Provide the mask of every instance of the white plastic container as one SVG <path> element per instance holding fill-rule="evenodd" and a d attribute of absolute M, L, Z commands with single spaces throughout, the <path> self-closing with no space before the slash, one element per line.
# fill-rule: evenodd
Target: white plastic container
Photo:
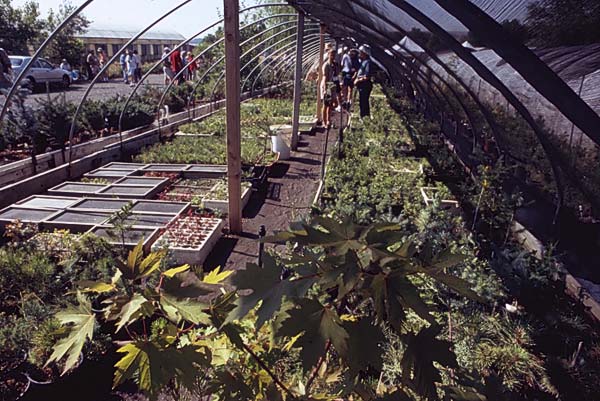
<path fill-rule="evenodd" d="M 289 159 L 291 155 L 291 151 L 290 146 L 286 142 L 283 134 L 279 133 L 271 136 L 272 144 L 272 151 L 280 154 L 279 159 L 285 160 Z"/>

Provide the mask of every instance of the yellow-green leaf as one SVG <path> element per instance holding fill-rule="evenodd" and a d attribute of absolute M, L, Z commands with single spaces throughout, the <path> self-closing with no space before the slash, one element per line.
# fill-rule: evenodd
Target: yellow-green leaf
<path fill-rule="evenodd" d="M 203 281 L 204 283 L 213 284 L 217 284 L 224 280 L 228 277 L 234 272 L 232 271 L 226 271 L 220 272 L 221 267 L 220 266 L 210 272 L 206 275 L 204 276 Z"/>
<path fill-rule="evenodd" d="M 147 299 L 140 294 L 135 294 L 128 303 L 124 305 L 119 314 L 120 319 L 117 325 L 117 332 L 123 327 L 128 324 L 132 321 L 134 316 L 141 308 L 143 304 L 147 302 Z"/>
<path fill-rule="evenodd" d="M 80 305 L 68 307 L 65 311 L 57 313 L 56 317 L 62 325 L 68 325 L 69 334 L 57 342 L 53 348 L 53 352 L 47 362 L 46 365 L 52 362 L 58 362 L 67 354 L 67 359 L 62 374 L 64 374 L 75 366 L 82 351 L 83 346 L 88 339 L 92 339 L 96 321 L 92 311 L 90 301 L 78 292 L 77 297 Z"/>
<path fill-rule="evenodd" d="M 171 278 L 175 276 L 177 274 L 186 271 L 190 269 L 190 264 L 186 264 L 181 266 L 169 269 L 163 272 L 162 274 L 167 277 Z"/>
<path fill-rule="evenodd" d="M 81 290 L 81 292 L 86 293 L 90 292 L 95 293 L 103 293 L 112 291 L 116 288 L 115 284 L 111 283 L 98 282 L 86 280 L 76 282 L 76 284 Z"/>
<path fill-rule="evenodd" d="M 117 352 L 127 354 L 114 365 L 116 369 L 114 374 L 113 387 L 114 388 L 128 379 L 132 378 L 137 371 L 138 383 L 140 390 L 147 391 L 151 390 L 151 384 L 150 363 L 148 354 L 138 347 L 136 343 L 129 343 L 118 349 Z"/>

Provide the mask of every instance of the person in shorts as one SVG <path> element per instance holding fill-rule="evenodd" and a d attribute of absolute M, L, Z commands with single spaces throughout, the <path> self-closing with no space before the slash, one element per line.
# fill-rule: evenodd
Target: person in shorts
<path fill-rule="evenodd" d="M 360 61 L 358 57 L 358 49 L 350 49 L 345 52 L 342 61 L 342 90 L 341 95 L 342 107 L 350 111 L 353 97 L 354 80 L 360 67 Z"/>
<path fill-rule="evenodd" d="M 323 125 L 328 128 L 331 126 L 331 111 L 339 105 L 339 99 L 340 89 L 339 74 L 340 70 L 339 65 L 336 61 L 336 53 L 334 50 L 330 50 L 328 54 L 328 58 L 326 62 L 323 66 L 323 79 L 321 83 L 321 91 L 323 99 Z"/>

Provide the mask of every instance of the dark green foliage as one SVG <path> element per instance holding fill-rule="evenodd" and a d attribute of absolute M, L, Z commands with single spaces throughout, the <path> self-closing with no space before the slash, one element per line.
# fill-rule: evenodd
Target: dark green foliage
<path fill-rule="evenodd" d="M 538 46 L 546 47 L 569 46 L 592 44 L 600 42 L 600 3 L 595 0 L 542 0 L 531 4 L 527 22 L 530 27 L 530 32 L 533 37 L 532 44 Z"/>
<path fill-rule="evenodd" d="M 43 21 L 39 19 L 40 14 L 38 4 L 33 1 L 25 3 L 22 7 L 18 8 L 13 6 L 11 0 L 0 0 L 0 47 L 4 48 L 9 54 L 20 55 L 28 54 L 28 45 L 33 45 L 44 27 Z"/>

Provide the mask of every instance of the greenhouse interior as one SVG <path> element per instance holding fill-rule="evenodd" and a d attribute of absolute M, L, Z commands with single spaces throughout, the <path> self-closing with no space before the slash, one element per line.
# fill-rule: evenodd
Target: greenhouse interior
<path fill-rule="evenodd" d="M 2 0 L 0 12 L 0 400 L 173 401 L 277 400 L 384 401 L 493 401 L 600 401 L 600 68 L 600 4 L 599 0 L 181 0 L 133 0 L 122 5 L 104 0 L 66 2 Z M 136 14 L 120 16 L 139 25 L 134 29 L 91 29 L 97 22 L 119 22 L 118 9 L 136 3 Z M 174 25 L 182 34 L 166 33 Z"/>

